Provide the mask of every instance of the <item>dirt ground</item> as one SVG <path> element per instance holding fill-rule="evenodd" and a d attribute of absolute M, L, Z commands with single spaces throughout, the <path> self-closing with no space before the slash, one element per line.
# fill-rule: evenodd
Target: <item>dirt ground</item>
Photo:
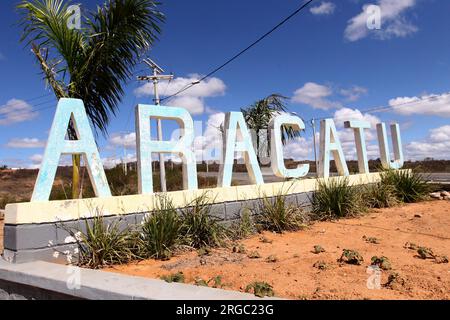
<path fill-rule="evenodd" d="M 404 247 L 407 242 L 431 248 L 435 254 L 450 256 L 450 201 L 433 201 L 380 210 L 359 218 L 342 220 L 334 222 L 320 222 L 303 231 L 283 234 L 265 233 L 240 242 L 244 245 L 247 253 L 233 253 L 231 248 L 214 250 L 210 255 L 201 257 L 195 252 L 182 253 L 168 261 L 149 260 L 107 269 L 109 271 L 144 277 L 154 278 L 181 271 L 185 274 L 186 283 L 194 283 L 197 277 L 206 280 L 221 275 L 224 289 L 244 291 L 248 284 L 254 281 L 265 281 L 272 285 L 276 296 L 291 299 L 450 299 L 450 263 L 438 263 L 432 259 L 421 260 L 417 255 L 417 250 L 408 249 Z M 380 286 L 376 285 L 376 277 L 367 270 L 372 256 L 386 256 L 391 262 L 393 270 L 381 272 Z M 353 265 L 337 262 L 344 249 L 357 250 L 364 258 L 362 265 Z M 405 282 L 399 282 L 390 287 L 386 286 L 389 274 L 396 271 Z M 320 270 L 312 265 L 319 261 L 323 261 L 328 265 L 328 269 Z M 326 251 L 317 255 L 311 251 L 316 244 L 322 246 Z M 257 259 L 249 259 L 248 252 L 257 251 L 262 257 Z M 369 243 L 362 237 L 377 237 L 379 244 Z M 269 262 L 265 259 L 272 255 L 276 256 L 276 262 Z M 368 282 L 376 286 L 368 286 Z"/>

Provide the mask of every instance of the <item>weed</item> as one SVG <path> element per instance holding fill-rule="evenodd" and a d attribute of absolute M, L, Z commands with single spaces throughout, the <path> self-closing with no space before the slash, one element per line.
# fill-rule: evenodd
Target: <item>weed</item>
<path fill-rule="evenodd" d="M 195 283 L 194 284 L 198 286 L 201 286 L 208 287 L 208 285 L 207 281 L 204 280 L 200 278 L 196 278 L 195 281 Z"/>
<path fill-rule="evenodd" d="M 371 208 L 387 208 L 395 206 L 399 204 L 400 202 L 396 195 L 395 188 L 394 186 L 384 181 L 373 184 L 365 186 L 364 193 L 364 198 L 367 204 Z"/>
<path fill-rule="evenodd" d="M 263 243 L 270 244 L 274 243 L 273 242 L 273 240 L 271 240 L 264 236 L 262 236 L 262 238 L 261 236 L 259 240 Z"/>
<path fill-rule="evenodd" d="M 418 255 L 421 259 L 434 259 L 435 257 L 435 256 L 431 248 L 423 247 L 419 247 L 417 251 Z"/>
<path fill-rule="evenodd" d="M 146 256 L 158 259 L 169 259 L 172 255 L 173 250 L 180 241 L 182 222 L 180 219 L 178 214 L 171 201 L 164 197 L 159 197 L 156 210 L 145 218 L 142 225 L 142 239 Z"/>
<path fill-rule="evenodd" d="M 278 261 L 278 259 L 276 255 L 271 255 L 266 258 L 266 262 L 270 263 L 274 263 Z"/>
<path fill-rule="evenodd" d="M 185 282 L 185 278 L 183 272 L 177 272 L 177 273 L 161 276 L 160 279 L 165 281 L 169 283 L 175 282 L 176 283 L 183 283 Z"/>
<path fill-rule="evenodd" d="M 338 262 L 342 262 L 344 263 L 357 265 L 361 265 L 364 260 L 363 258 L 357 251 L 348 249 L 343 249 L 343 252 L 341 256 L 338 260 Z"/>
<path fill-rule="evenodd" d="M 378 238 L 374 237 L 369 237 L 363 236 L 363 238 L 367 243 L 374 244 L 379 244 L 380 242 Z"/>
<path fill-rule="evenodd" d="M 335 179 L 327 181 L 319 181 L 317 190 L 314 194 L 311 200 L 312 204 L 312 211 L 316 219 L 321 220 L 326 220 L 347 217 L 351 217 L 366 211 L 366 207 L 363 205 L 361 192 L 356 188 L 349 185 L 348 178 L 342 178 L 340 179 Z"/>
<path fill-rule="evenodd" d="M 248 258 L 252 259 L 256 259 L 261 258 L 261 256 L 259 252 L 257 251 L 253 251 L 248 254 Z"/>
<path fill-rule="evenodd" d="M 219 219 L 210 215 L 211 204 L 206 194 L 206 192 L 192 201 L 187 208 L 182 209 L 183 224 L 182 225 L 182 233 L 186 244 L 194 248 L 199 248 L 207 246 L 210 247 L 215 247 L 223 244 L 226 237 L 226 231 L 224 227 L 219 224 Z"/>
<path fill-rule="evenodd" d="M 325 250 L 322 246 L 318 245 L 315 245 L 312 251 L 315 254 L 319 254 L 325 252 Z"/>
<path fill-rule="evenodd" d="M 381 178 L 381 182 L 384 184 L 393 186 L 397 197 L 401 202 L 412 203 L 424 200 L 428 195 L 430 188 L 426 180 L 419 173 L 415 171 L 399 170 L 389 170 L 382 173 Z"/>
<path fill-rule="evenodd" d="M 249 211 L 248 209 L 244 210 L 238 221 L 238 222 L 232 224 L 231 228 L 230 229 L 231 237 L 236 240 L 240 239 L 244 239 L 250 236 L 256 232 L 255 225 Z"/>
<path fill-rule="evenodd" d="M 208 247 L 201 247 L 201 248 L 197 250 L 198 257 L 199 256 L 207 256 L 211 254 L 211 249 Z"/>
<path fill-rule="evenodd" d="M 224 286 L 224 284 L 222 282 L 222 276 L 219 275 L 212 278 L 208 281 L 208 285 L 210 285 L 210 283 L 212 283 L 211 287 L 216 288 L 223 288 Z"/>
<path fill-rule="evenodd" d="M 314 267 L 320 270 L 325 270 L 329 269 L 329 265 L 326 262 L 322 261 L 318 261 L 314 263 L 313 267 Z"/>
<path fill-rule="evenodd" d="M 273 231 L 278 233 L 282 233 L 286 231 L 295 231 L 299 230 L 304 226 L 306 219 L 305 214 L 297 207 L 286 203 L 285 196 L 280 193 L 279 194 L 271 198 L 264 196 L 259 200 L 256 206 L 252 209 L 256 227 L 258 230 Z"/>
<path fill-rule="evenodd" d="M 393 290 L 398 290 L 403 288 L 406 284 L 406 279 L 400 274 L 396 272 L 392 272 L 388 277 L 387 283 L 384 286 Z"/>
<path fill-rule="evenodd" d="M 392 268 L 390 260 L 387 257 L 383 256 L 380 257 L 374 256 L 371 259 L 371 265 L 378 266 L 380 269 L 385 270 L 391 270 Z"/>
<path fill-rule="evenodd" d="M 246 253 L 246 249 L 244 245 L 243 244 L 239 244 L 241 245 L 234 246 L 232 250 L 234 252 L 232 253 L 236 253 L 245 254 Z"/>
<path fill-rule="evenodd" d="M 134 259 L 138 258 L 135 248 L 138 246 L 135 242 L 138 237 L 134 236 L 129 227 L 121 228 L 120 224 L 122 220 L 118 219 L 111 223 L 106 223 L 102 215 L 97 213 L 91 221 L 85 220 L 85 232 L 79 229 L 67 230 L 71 236 L 77 243 L 79 251 L 79 255 L 78 264 L 84 266 L 95 269 L 116 264 L 121 264 L 129 262 Z"/>
<path fill-rule="evenodd" d="M 405 249 L 416 250 L 418 250 L 420 246 L 418 246 L 418 245 L 414 243 L 406 242 L 404 246 Z"/>
<path fill-rule="evenodd" d="M 275 294 L 271 285 L 266 282 L 262 282 L 256 281 L 246 286 L 245 292 L 253 292 L 254 295 L 261 298 L 266 297 L 273 297 Z"/>

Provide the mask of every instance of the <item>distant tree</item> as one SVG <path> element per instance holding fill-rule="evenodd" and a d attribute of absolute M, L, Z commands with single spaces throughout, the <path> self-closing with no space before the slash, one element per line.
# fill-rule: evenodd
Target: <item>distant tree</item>
<path fill-rule="evenodd" d="M 59 0 L 30 0 L 21 2 L 17 7 L 23 14 L 22 24 L 24 31 L 21 41 L 27 41 L 38 61 L 47 84 L 52 88 L 57 99 L 64 98 L 77 98 L 83 100 L 88 117 L 95 129 L 106 135 L 111 114 L 115 115 L 124 93 L 124 84 L 131 79 L 134 66 L 139 63 L 143 54 L 149 50 L 160 32 L 160 25 L 164 20 L 164 16 L 157 8 L 158 3 L 152 0 L 109 0 L 95 10 L 84 16 L 85 26 L 80 29 L 74 28 L 68 23 L 74 13 L 69 10 L 69 1 Z M 72 198 L 78 198 L 80 190 L 79 177 L 80 157 L 76 154 L 73 159 Z M 77 139 L 76 134 L 71 124 L 68 133 L 70 139 Z"/>

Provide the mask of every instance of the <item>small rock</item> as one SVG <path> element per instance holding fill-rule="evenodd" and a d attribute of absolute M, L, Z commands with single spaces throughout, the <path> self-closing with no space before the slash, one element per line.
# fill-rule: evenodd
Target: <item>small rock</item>
<path fill-rule="evenodd" d="M 443 198 L 448 197 L 450 198 L 450 192 L 446 191 L 443 191 L 440 193 L 441 197 L 445 197 Z"/>
<path fill-rule="evenodd" d="M 429 196 L 434 199 L 439 199 L 443 198 L 441 196 L 441 192 L 432 192 L 434 193 L 430 193 Z"/>
<path fill-rule="evenodd" d="M 414 218 L 420 218 L 423 216 L 420 214 L 416 214 L 415 213 Z"/>

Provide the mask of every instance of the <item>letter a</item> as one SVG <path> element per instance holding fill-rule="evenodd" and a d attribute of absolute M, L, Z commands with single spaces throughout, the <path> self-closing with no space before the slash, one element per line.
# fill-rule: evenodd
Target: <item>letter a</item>
<path fill-rule="evenodd" d="M 348 176 L 349 174 L 348 168 L 345 159 L 340 141 L 337 135 L 337 131 L 333 119 L 326 119 L 321 121 L 320 140 L 320 149 L 319 168 L 318 173 L 320 178 L 328 178 L 330 169 L 330 153 L 333 153 L 333 157 L 339 174 L 342 176 Z"/>
<path fill-rule="evenodd" d="M 235 152 L 240 152 L 244 153 L 244 159 L 251 183 L 259 185 L 264 183 L 261 170 L 259 166 L 254 148 L 252 143 L 251 136 L 246 125 L 244 118 L 241 112 L 230 112 L 225 115 L 224 129 L 226 130 L 223 148 L 224 146 L 224 163 L 221 164 L 219 172 L 219 178 L 218 187 L 226 187 L 231 186 L 232 175 Z M 242 140 L 237 142 L 237 135 L 238 127 Z"/>
<path fill-rule="evenodd" d="M 49 199 L 52 187 L 61 155 L 69 155 L 78 154 L 83 156 L 87 167 L 95 194 L 99 197 L 110 197 L 111 193 L 100 157 L 82 100 L 64 98 L 59 101 L 56 112 L 50 132 L 44 156 L 35 186 L 31 201 L 46 201 Z M 71 119 L 72 119 L 78 140 L 66 140 L 67 130 Z"/>

